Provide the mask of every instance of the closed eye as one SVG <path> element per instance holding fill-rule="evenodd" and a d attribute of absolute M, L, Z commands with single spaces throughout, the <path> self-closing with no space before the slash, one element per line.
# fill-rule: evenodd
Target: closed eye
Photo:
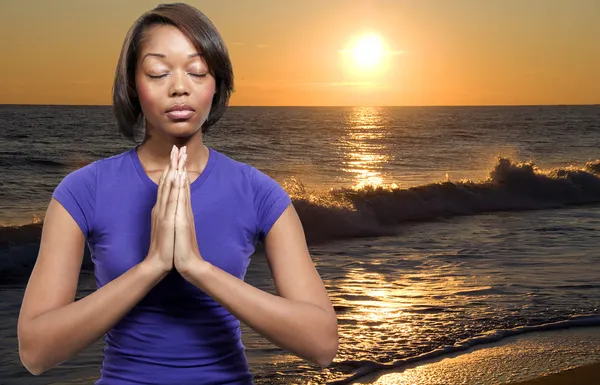
<path fill-rule="evenodd" d="M 153 79 L 159 79 L 167 76 L 169 74 L 156 75 L 152 75 L 148 74 L 148 78 L 149 77 Z M 203 74 L 189 73 L 189 75 L 199 78 L 202 78 L 207 76 L 207 73 Z"/>

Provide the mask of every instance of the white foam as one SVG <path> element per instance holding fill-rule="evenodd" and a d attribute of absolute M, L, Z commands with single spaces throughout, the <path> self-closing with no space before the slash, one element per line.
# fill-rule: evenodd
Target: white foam
<path fill-rule="evenodd" d="M 487 345 L 458 354 L 449 355 L 437 360 L 432 360 L 405 368 L 401 371 L 375 373 L 352 383 L 357 384 L 388 385 L 422 385 L 455 384 L 471 385 L 480 384 L 496 385 L 523 381 L 563 371 L 575 367 L 587 365 L 600 361 L 600 327 L 587 327 L 550 331 L 542 331 L 508 338 L 497 344 Z"/>
<path fill-rule="evenodd" d="M 433 359 L 437 359 L 441 357 L 447 357 L 453 354 L 466 352 L 470 349 L 480 347 L 487 344 L 494 343 L 516 336 L 538 332 L 546 332 L 558 330 L 565 330 L 569 328 L 596 326 L 600 326 L 600 315 L 593 315 L 589 316 L 577 316 L 567 320 L 531 326 L 523 326 L 510 329 L 494 330 L 486 333 L 480 334 L 459 342 L 453 345 L 448 345 L 418 356 L 411 357 L 399 360 L 391 364 L 380 364 L 368 361 L 353 363 L 360 367 L 352 376 L 338 381 L 333 382 L 330 384 L 350 384 L 359 379 L 367 375 L 383 370 L 393 370 L 404 369 L 412 365 L 421 365 L 426 363 Z M 600 355 L 600 335 L 599 333 L 598 350 Z M 447 382 L 450 383 L 461 383 L 459 382 Z"/>

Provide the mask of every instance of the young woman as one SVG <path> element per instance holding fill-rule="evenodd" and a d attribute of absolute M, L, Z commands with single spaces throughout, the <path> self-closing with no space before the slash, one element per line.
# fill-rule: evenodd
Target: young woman
<path fill-rule="evenodd" d="M 105 345 L 99 384 L 252 384 L 252 378 L 241 341 L 240 320 L 282 348 L 324 367 L 336 356 L 338 341 L 336 314 L 308 252 L 302 225 L 287 193 L 273 179 L 252 166 L 234 160 L 202 144 L 203 135 L 222 117 L 233 89 L 233 71 L 226 47 L 212 23 L 199 10 L 184 4 L 166 4 L 144 14 L 132 26 L 124 42 L 115 77 L 113 107 L 121 133 L 134 140 L 136 124 L 145 123 L 145 136 L 141 144 L 123 153 L 94 162 L 67 175 L 55 189 L 45 217 L 39 255 L 26 290 L 18 323 L 19 350 L 22 364 L 36 376 L 68 360 L 105 334 Z M 258 240 L 263 242 L 278 295 L 269 294 L 242 281 Z M 91 250 L 98 290 L 74 302 L 85 242 Z"/>

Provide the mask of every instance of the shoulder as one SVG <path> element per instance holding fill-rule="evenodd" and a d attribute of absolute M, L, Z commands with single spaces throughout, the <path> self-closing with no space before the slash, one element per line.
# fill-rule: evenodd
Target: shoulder
<path fill-rule="evenodd" d="M 95 187 L 96 183 L 98 165 L 98 161 L 94 161 L 90 163 L 77 169 L 70 171 L 65 175 L 58 185 L 56 189 L 63 187 L 72 188 L 76 188 L 77 186 L 86 185 L 90 187 Z"/>
<path fill-rule="evenodd" d="M 92 222 L 94 217 L 97 182 L 97 162 L 95 161 L 68 173 L 58 184 L 52 193 L 52 197 L 62 205 L 70 214 L 79 226 L 86 238 L 90 236 L 92 228 Z"/>
<path fill-rule="evenodd" d="M 244 181 L 250 185 L 255 192 L 265 188 L 269 188 L 278 187 L 283 190 L 280 184 L 271 176 L 266 172 L 252 165 L 232 158 L 216 150 L 212 149 L 210 150 L 214 152 L 218 158 L 219 164 L 219 168 L 227 174 L 231 176 L 240 176 Z"/>
<path fill-rule="evenodd" d="M 96 181 L 101 172 L 107 169 L 119 169 L 124 161 L 128 161 L 130 150 L 118 154 L 95 160 L 79 168 L 68 172 L 61 181 L 60 184 L 84 183 L 89 184 Z"/>
<path fill-rule="evenodd" d="M 52 193 L 52 197 L 58 201 L 71 215 L 79 225 L 86 236 L 90 235 L 92 228 L 95 211 L 97 192 L 101 184 L 98 180 L 103 171 L 110 169 L 118 169 L 128 153 L 124 152 L 116 155 L 96 160 L 74 170 L 68 172 L 55 187 Z"/>
<path fill-rule="evenodd" d="M 123 152 L 110 156 L 99 159 L 95 162 L 97 166 L 98 171 L 101 172 L 107 170 L 109 171 L 124 170 L 123 163 L 127 162 L 131 162 L 131 153 L 136 150 L 133 147 Z"/>
<path fill-rule="evenodd" d="M 254 166 L 231 158 L 221 153 L 217 152 L 221 170 L 224 170 L 224 174 L 230 176 L 236 176 L 240 178 L 246 187 L 242 190 L 251 195 L 250 200 L 254 210 L 259 238 L 263 239 L 275 222 L 283 212 L 292 202 L 291 197 L 280 183 L 275 180 L 268 172 L 263 171 Z"/>

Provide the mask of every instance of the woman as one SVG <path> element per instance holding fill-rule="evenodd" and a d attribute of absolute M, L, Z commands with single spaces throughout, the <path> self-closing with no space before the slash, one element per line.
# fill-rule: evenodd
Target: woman
<path fill-rule="evenodd" d="M 336 314 L 308 252 L 302 225 L 287 193 L 270 177 L 251 166 L 232 159 L 204 145 L 201 137 L 222 117 L 233 89 L 232 67 L 225 45 L 215 27 L 200 11 L 185 4 L 167 4 L 146 13 L 135 22 L 125 39 L 115 76 L 112 104 L 121 132 L 133 140 L 136 123 L 145 122 L 145 138 L 141 144 L 121 154 L 98 160 L 67 175 L 55 189 L 45 217 L 38 258 L 26 290 L 18 324 L 19 351 L 23 365 L 36 376 L 66 361 L 105 334 L 104 357 L 98 384 L 252 384 L 252 378 L 241 341 L 240 320 L 282 348 L 324 367 L 334 359 L 338 345 Z M 262 240 L 278 294 L 273 296 L 242 281 L 257 242 Z M 74 303 L 85 242 L 92 253 L 98 290 Z"/>

